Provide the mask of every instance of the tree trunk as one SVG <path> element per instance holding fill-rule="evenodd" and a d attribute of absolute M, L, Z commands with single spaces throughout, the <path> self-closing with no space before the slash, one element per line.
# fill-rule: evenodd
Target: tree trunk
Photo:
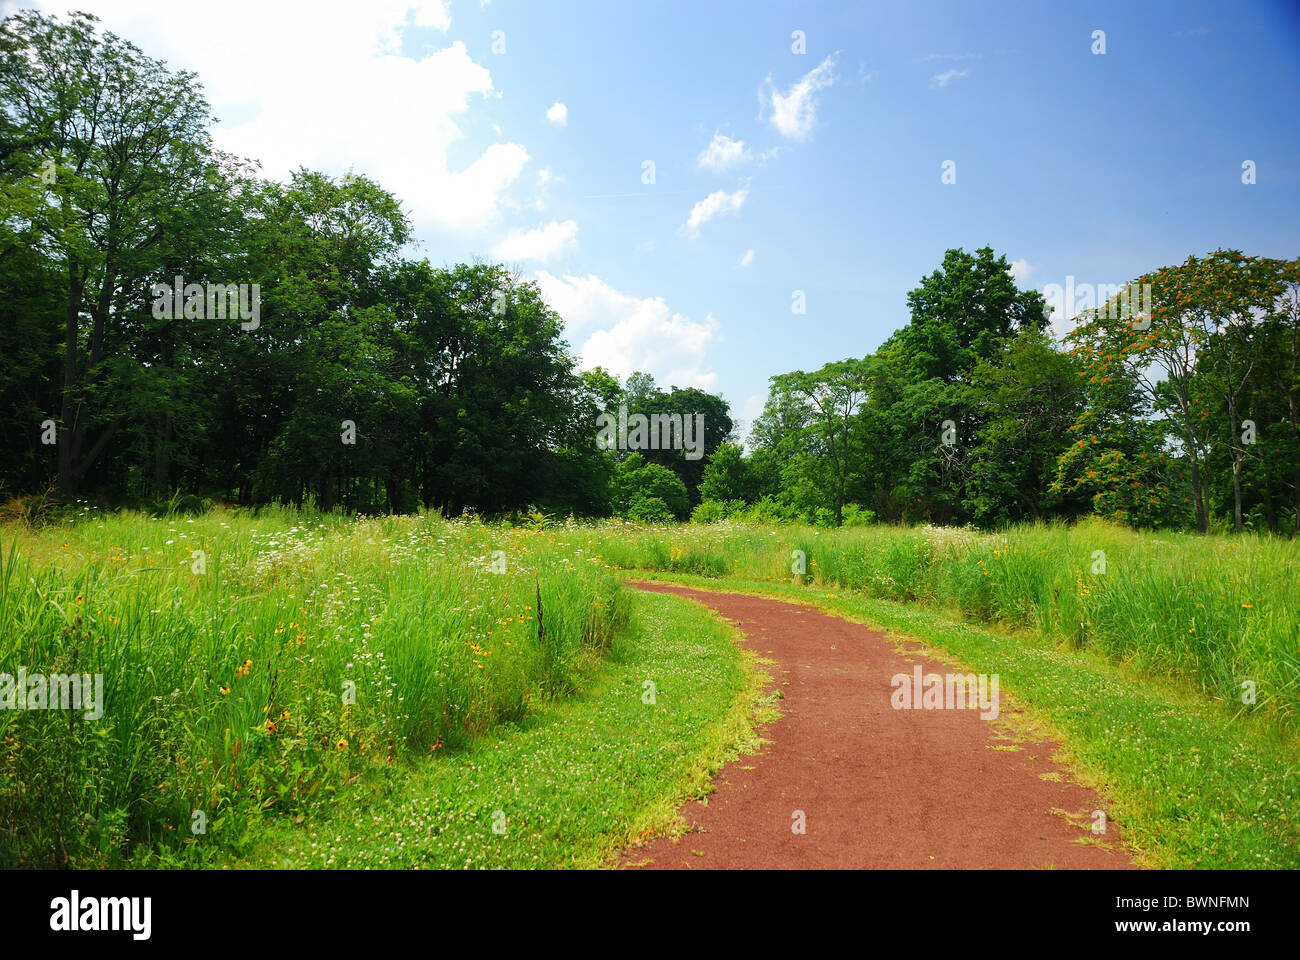
<path fill-rule="evenodd" d="M 1201 472 L 1199 465 L 1199 459 L 1194 449 L 1191 453 L 1191 465 L 1192 481 L 1195 516 L 1198 532 L 1203 534 L 1208 533 L 1208 516 L 1203 497 Z"/>
<path fill-rule="evenodd" d="M 1237 535 L 1242 533 L 1242 509 L 1241 476 L 1244 454 L 1239 442 L 1236 397 L 1229 385 L 1228 396 L 1228 412 L 1230 427 L 1230 435 L 1233 439 L 1231 446 L 1234 505 L 1234 531 Z"/>
<path fill-rule="evenodd" d="M 157 435 L 155 451 L 153 478 L 153 489 L 155 497 L 161 499 L 166 497 L 170 488 L 170 457 L 172 440 L 174 435 L 174 423 L 172 413 L 166 413 Z"/>
<path fill-rule="evenodd" d="M 321 509 L 326 512 L 332 511 L 335 503 L 337 483 L 337 475 L 334 467 L 331 463 L 326 469 L 325 475 L 323 480 Z"/>
<path fill-rule="evenodd" d="M 78 384 L 79 321 L 81 301 L 85 282 L 84 276 L 79 276 L 79 264 L 75 258 L 70 258 L 68 266 L 69 293 L 65 311 L 65 345 L 62 375 L 63 384 L 58 443 L 58 487 L 61 498 L 70 499 L 76 494 L 76 477 L 74 473 L 74 438 L 79 427 L 79 406 L 76 399 Z"/>

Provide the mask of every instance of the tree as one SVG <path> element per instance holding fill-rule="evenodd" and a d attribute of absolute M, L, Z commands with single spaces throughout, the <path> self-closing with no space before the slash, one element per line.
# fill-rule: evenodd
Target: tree
<path fill-rule="evenodd" d="M 65 497 L 75 493 L 85 475 L 107 447 L 129 411 L 108 409 L 106 383 L 110 379 L 123 318 L 144 308 L 148 280 L 161 276 L 179 232 L 194 225 L 183 215 L 219 184 L 210 171 L 219 160 L 208 139 L 209 109 L 192 74 L 174 73 L 117 36 L 95 34 L 96 17 L 78 13 L 64 20 L 23 11 L 0 23 L 0 137 L 5 143 L 7 165 L 20 177 L 0 188 L 25 222 L 16 232 L 35 242 L 56 263 L 63 282 L 63 349 L 58 451 L 58 484 Z"/>
<path fill-rule="evenodd" d="M 1056 475 L 1057 459 L 1069 444 L 1070 428 L 1083 408 L 1085 395 L 1077 375 L 1079 366 L 1073 358 L 1056 350 L 1049 336 L 1028 328 L 1004 344 L 1000 355 L 993 360 L 980 359 L 971 374 L 970 404 L 979 410 L 984 422 L 977 432 L 965 504 L 975 518 L 987 524 L 1046 518 L 1048 490 Z"/>
<path fill-rule="evenodd" d="M 750 502 L 755 499 L 753 484 L 742 448 L 736 444 L 721 444 L 705 466 L 700 489 L 701 500 L 711 500 L 725 503 L 735 500 Z"/>
<path fill-rule="evenodd" d="M 1209 519 L 1204 468 L 1214 430 L 1208 392 L 1212 390 L 1226 401 L 1229 417 L 1234 423 L 1241 387 L 1250 371 L 1243 357 L 1243 340 L 1257 310 L 1270 311 L 1281 291 L 1285 263 L 1243 256 L 1235 251 L 1216 251 L 1203 260 L 1192 255 L 1179 267 L 1165 267 L 1139 278 L 1117 298 L 1081 317 L 1081 322 L 1069 338 L 1086 366 L 1090 385 L 1101 391 L 1139 385 L 1155 415 L 1163 417 L 1179 445 L 1190 471 L 1190 495 L 1196 530 L 1208 533 Z M 1151 315 L 1122 309 L 1139 298 L 1134 291 L 1150 287 Z M 1240 445 L 1232 439 L 1236 513 L 1240 514 Z M 1198 372 L 1198 358 L 1208 350 L 1226 357 L 1216 374 L 1212 364 Z"/>
<path fill-rule="evenodd" d="M 914 382 L 937 378 L 947 383 L 965 380 L 977 361 L 996 357 L 1005 339 L 1022 329 L 1042 330 L 1047 321 L 1042 296 L 1035 291 L 1018 289 L 1005 256 L 994 257 L 991 247 L 982 247 L 972 255 L 959 248 L 946 250 L 941 268 L 923 279 L 920 286 L 909 292 L 907 301 L 911 316 L 909 324 L 891 338 L 898 343 L 908 377 Z"/>
<path fill-rule="evenodd" d="M 659 500 L 677 520 L 683 520 L 689 515 L 690 505 L 684 483 L 671 471 L 659 464 L 647 463 L 640 453 L 633 453 L 618 464 L 611 485 L 614 508 L 619 515 L 649 519 L 647 512 L 650 508 L 644 501 Z"/>
<path fill-rule="evenodd" d="M 846 488 L 853 457 L 851 446 L 851 423 L 867 399 L 866 378 L 868 367 L 864 361 L 848 359 L 827 364 L 813 374 L 797 371 L 772 378 L 772 394 L 778 398 L 774 404 L 778 409 L 793 400 L 804 405 L 807 412 L 802 438 L 806 449 L 827 463 L 831 487 L 829 491 L 837 526 L 842 523 Z"/>

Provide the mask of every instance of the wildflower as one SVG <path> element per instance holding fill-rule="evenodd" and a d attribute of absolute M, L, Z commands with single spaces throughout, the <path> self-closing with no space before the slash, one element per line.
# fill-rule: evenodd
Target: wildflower
<path fill-rule="evenodd" d="M 220 688 L 220 694 L 224 696 L 224 695 L 228 695 L 230 691 L 230 687 L 227 685 L 222 685 Z"/>
<path fill-rule="evenodd" d="M 340 738 L 336 744 L 337 749 L 341 751 L 346 751 L 348 747 L 348 741 L 344 738 Z"/>
<path fill-rule="evenodd" d="M 267 720 L 265 726 L 266 732 L 269 734 L 274 734 L 277 730 L 277 726 L 275 722 L 271 720 Z"/>

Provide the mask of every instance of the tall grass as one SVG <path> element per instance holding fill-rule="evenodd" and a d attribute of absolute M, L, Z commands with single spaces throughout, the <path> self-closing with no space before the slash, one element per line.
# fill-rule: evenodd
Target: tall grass
<path fill-rule="evenodd" d="M 1076 649 L 1085 647 L 1140 670 L 1190 683 L 1234 712 L 1252 712 L 1293 731 L 1300 723 L 1300 542 L 1253 535 L 1235 537 L 1140 533 L 1098 520 L 1073 526 L 1022 525 L 991 535 L 961 529 L 876 526 L 830 531 L 800 526 L 758 527 L 724 524 L 618 529 L 598 539 L 603 555 L 621 567 L 762 580 L 792 580 L 795 549 L 805 553 L 806 582 L 857 591 L 882 599 L 930 604 L 969 619 L 1033 631 L 1049 642 Z"/>
<path fill-rule="evenodd" d="M 103 674 L 104 714 L 93 721 L 74 711 L 0 710 L 0 865 L 203 864 L 218 851 L 201 837 L 220 835 L 221 855 L 237 854 L 270 818 L 300 817 L 352 789 L 389 787 L 410 760 L 454 748 L 499 724 L 525 721 L 540 699 L 565 696 L 606 652 L 627 618 L 619 568 L 790 582 L 796 550 L 807 565 L 798 581 L 933 607 L 1031 632 L 1050 645 L 1090 649 L 1140 670 L 1196 686 L 1232 714 L 1249 711 L 1293 733 L 1300 715 L 1300 544 L 1249 535 L 1237 538 L 1142 534 L 1096 521 L 1075 526 L 1022 526 L 996 534 L 937 528 L 862 527 L 833 531 L 805 526 L 569 524 L 523 529 L 414 517 L 355 520 L 303 510 L 218 511 L 198 516 L 93 513 L 34 529 L 20 523 L 0 526 L 0 672 Z M 1243 703 L 1243 684 L 1254 685 L 1255 703 Z"/>
<path fill-rule="evenodd" d="M 625 597 L 608 565 L 560 551 L 545 534 L 424 518 L 345 519 L 277 510 L 256 513 L 221 511 L 192 518 L 87 513 L 77 521 L 36 531 L 12 526 L 0 533 L 0 672 L 103 674 L 104 715 L 95 721 L 68 710 L 0 710 L 0 866 L 109 865 L 161 857 L 185 863 L 201 856 L 198 827 L 238 839 L 267 815 L 288 815 L 366 775 L 460 742 L 501 722 L 523 720 L 538 698 L 566 694 L 584 668 L 602 657 L 625 617 Z M 494 550 L 506 572 L 494 572 Z"/>

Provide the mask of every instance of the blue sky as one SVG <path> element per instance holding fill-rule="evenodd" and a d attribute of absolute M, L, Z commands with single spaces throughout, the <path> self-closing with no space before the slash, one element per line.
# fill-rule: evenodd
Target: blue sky
<path fill-rule="evenodd" d="M 374 177 L 407 202 L 425 255 L 435 263 L 502 258 L 536 281 L 567 321 L 569 341 L 588 363 L 653 372 L 663 385 L 702 386 L 722 393 L 743 420 L 758 413 L 771 375 L 870 352 L 907 320 L 906 293 L 954 247 L 991 246 L 1014 262 L 1022 285 L 1123 283 L 1145 271 L 1223 246 L 1280 258 L 1300 255 L 1300 7 L 1289 3 L 951 3 L 569 2 L 521 0 L 296 4 L 245 0 L 188 10 L 152 0 L 82 0 L 108 26 L 162 59 L 198 72 L 221 121 L 219 144 L 262 161 L 265 176 L 283 176 L 297 163 L 339 174 L 351 167 Z M 1255 163 L 1256 184 L 1241 183 L 1246 160 Z M 791 312 L 796 289 L 806 296 L 806 314 Z M 955 164 L 955 183 L 940 182 L 945 160 Z M 1105 54 L 1093 54 L 1095 30 L 1105 31 Z M 796 29 L 804 32 L 806 53 L 792 52 Z M 654 184 L 642 182 L 646 160 L 654 162 Z"/>

